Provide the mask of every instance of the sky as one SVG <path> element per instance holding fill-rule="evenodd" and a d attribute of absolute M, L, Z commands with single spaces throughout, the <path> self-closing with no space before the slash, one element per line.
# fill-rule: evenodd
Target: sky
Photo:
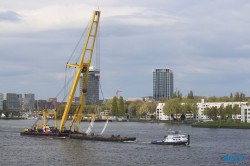
<path fill-rule="evenodd" d="M 35 0 L 0 0 L 0 93 L 34 93 L 36 99 L 45 99 L 56 96 L 64 85 L 65 79 L 65 66 L 81 35 L 88 23 L 94 10 L 101 10 L 101 15 L 99 32 L 100 40 L 99 48 L 100 52 L 101 85 L 104 98 L 112 98 L 118 89 L 125 99 L 152 96 L 153 92 L 153 69 L 168 68 L 173 70 L 174 76 L 174 89 L 179 91 L 185 96 L 192 90 L 195 96 L 228 96 L 232 93 L 241 92 L 250 97 L 250 1 L 246 0 L 158 0 L 128 0 L 124 1 L 118 0 L 45 0 L 41 1 Z"/>

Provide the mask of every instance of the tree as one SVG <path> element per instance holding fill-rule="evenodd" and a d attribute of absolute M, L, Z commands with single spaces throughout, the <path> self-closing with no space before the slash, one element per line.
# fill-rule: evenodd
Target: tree
<path fill-rule="evenodd" d="M 236 101 L 241 102 L 247 100 L 245 98 L 245 94 L 241 92 L 236 92 L 234 95 L 234 101 L 238 102 Z"/>
<path fill-rule="evenodd" d="M 225 108 L 225 112 L 227 120 L 228 118 L 232 118 L 232 114 L 233 110 L 232 109 L 232 105 L 227 105 Z"/>
<path fill-rule="evenodd" d="M 217 97 L 213 96 L 209 97 L 208 97 L 207 101 L 208 99 L 208 102 L 217 102 Z"/>
<path fill-rule="evenodd" d="M 193 92 L 191 89 L 190 92 L 188 94 L 187 98 L 190 99 L 194 99 Z"/>
<path fill-rule="evenodd" d="M 198 111 L 198 107 L 196 101 L 193 99 L 185 98 L 183 101 L 184 104 L 182 106 L 182 111 L 183 109 L 182 113 L 184 114 L 188 114 L 192 113 L 194 116 L 195 118 Z"/>
<path fill-rule="evenodd" d="M 236 115 L 241 113 L 241 109 L 239 105 L 237 104 L 233 106 L 232 110 L 232 114 L 236 116 Z"/>
<path fill-rule="evenodd" d="M 133 102 L 129 104 L 128 107 L 128 114 L 133 117 L 136 116 L 136 103 Z"/>
<path fill-rule="evenodd" d="M 218 100 L 220 102 L 230 102 L 231 100 L 229 97 L 225 96 L 221 97 L 219 97 Z"/>
<path fill-rule="evenodd" d="M 150 103 L 146 103 L 148 108 L 149 113 L 151 113 L 151 114 L 155 112 L 156 111 L 157 103 L 153 102 L 148 102 Z"/>
<path fill-rule="evenodd" d="M 125 107 L 124 100 L 122 96 L 121 95 L 118 101 L 118 114 L 121 115 L 125 115 Z"/>
<path fill-rule="evenodd" d="M 214 106 L 210 108 L 209 107 L 205 108 L 204 114 L 207 116 L 211 119 L 216 120 L 218 119 L 218 108 Z"/>
<path fill-rule="evenodd" d="M 145 116 L 148 110 L 147 104 L 145 103 L 143 103 L 138 110 L 137 113 L 141 119 L 142 116 Z"/>
<path fill-rule="evenodd" d="M 230 99 L 233 99 L 233 93 L 231 91 L 230 95 Z"/>
<path fill-rule="evenodd" d="M 159 100 L 162 104 L 163 103 L 167 101 L 169 99 L 165 97 L 160 97 Z"/>
<path fill-rule="evenodd" d="M 118 111 L 117 98 L 115 97 L 113 97 L 112 102 L 111 115 L 114 116 L 118 115 Z"/>
<path fill-rule="evenodd" d="M 175 98 L 173 99 L 172 99 L 166 102 L 164 107 L 163 109 L 165 114 L 169 116 L 173 114 L 175 114 L 175 115 L 179 113 L 180 113 L 181 107 L 181 102 L 180 104 L 181 100 L 179 98 Z"/>
<path fill-rule="evenodd" d="M 221 120 L 224 120 L 226 115 L 226 113 L 223 105 L 221 105 L 218 110 L 218 115 L 219 115 Z"/>

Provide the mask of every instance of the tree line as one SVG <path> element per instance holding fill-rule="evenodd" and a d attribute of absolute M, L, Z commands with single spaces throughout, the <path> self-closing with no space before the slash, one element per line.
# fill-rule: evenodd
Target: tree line
<path fill-rule="evenodd" d="M 192 89 L 185 98 L 183 97 L 181 92 L 179 91 L 174 92 L 172 99 L 160 98 L 160 101 L 154 101 L 148 102 L 140 100 L 132 101 L 125 101 L 121 95 L 118 99 L 116 96 L 109 100 L 104 103 L 98 104 L 85 105 L 83 112 L 83 114 L 98 114 L 105 110 L 110 110 L 110 116 L 127 116 L 130 118 L 139 118 L 146 117 L 146 115 L 151 115 L 151 118 L 154 118 L 153 113 L 155 113 L 158 102 L 165 103 L 164 109 L 164 113 L 167 115 L 175 116 L 175 117 L 179 114 L 192 114 L 196 115 L 198 110 L 196 103 L 201 101 L 202 98 L 207 102 L 237 102 L 248 101 L 250 104 L 250 99 L 246 97 L 245 93 L 240 92 L 232 93 L 228 96 L 218 97 L 213 96 L 211 97 L 200 97 L 194 96 Z M 220 112 L 222 119 L 230 116 L 229 111 L 224 111 L 216 110 L 218 111 L 207 110 L 205 112 L 207 116 L 212 117 L 216 117 L 214 112 Z M 66 104 L 61 104 L 58 108 L 58 118 L 61 118 Z M 73 115 L 75 111 L 77 106 L 72 105 L 69 114 Z M 7 110 L 0 110 L 0 113 L 5 113 L 7 114 L 11 111 Z"/>
<path fill-rule="evenodd" d="M 153 113 L 155 113 L 158 102 L 165 103 L 164 109 L 164 113 L 169 116 L 172 116 L 176 118 L 178 114 L 184 115 L 187 114 L 191 114 L 196 115 L 198 110 L 197 106 L 197 102 L 201 102 L 201 99 L 203 99 L 207 102 L 229 102 L 250 101 L 245 95 L 244 93 L 240 92 L 232 93 L 228 96 L 218 97 L 213 96 L 211 97 L 200 97 L 194 96 L 192 89 L 185 98 L 180 91 L 175 92 L 172 99 L 162 98 L 158 101 L 146 102 L 141 100 L 131 101 L 125 101 L 121 95 L 118 99 L 115 95 L 112 99 L 108 100 L 104 103 L 99 104 L 85 105 L 83 112 L 85 114 L 98 114 L 105 110 L 110 110 L 110 116 L 127 116 L 130 118 L 144 118 L 147 114 L 154 118 Z M 59 109 L 59 116 L 60 118 L 64 110 L 65 105 L 61 105 L 58 109 Z M 215 113 L 210 113 L 215 111 L 205 111 L 207 116 L 211 117 L 215 117 Z M 75 107 L 73 105 L 70 111 L 70 114 L 74 114 Z M 225 116 L 226 118 L 230 115 L 229 111 L 226 111 L 227 113 Z M 222 118 L 224 118 L 224 114 L 223 113 Z"/>
<path fill-rule="evenodd" d="M 236 104 L 237 105 L 228 105 L 224 107 L 222 104 L 218 109 L 217 107 L 205 108 L 204 114 L 210 118 L 210 119 L 217 120 L 219 119 L 222 120 L 232 119 L 232 115 L 237 116 L 235 115 L 240 114 L 241 110 L 240 106 Z"/>

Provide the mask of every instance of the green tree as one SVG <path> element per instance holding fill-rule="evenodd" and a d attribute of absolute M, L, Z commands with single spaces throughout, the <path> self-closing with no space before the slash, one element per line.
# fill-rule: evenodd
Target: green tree
<path fill-rule="evenodd" d="M 164 107 L 163 109 L 165 114 L 169 116 L 173 114 L 175 115 L 180 113 L 181 107 L 181 102 L 180 98 L 175 98 L 173 99 L 172 99 L 166 102 Z"/>
<path fill-rule="evenodd" d="M 220 102 L 230 102 L 231 100 L 229 97 L 225 96 L 221 97 L 219 97 L 218 100 Z"/>
<path fill-rule="evenodd" d="M 114 116 L 118 115 L 118 111 L 117 98 L 115 97 L 114 96 L 112 102 L 111 115 Z"/>
<path fill-rule="evenodd" d="M 219 115 L 221 120 L 224 120 L 226 115 L 225 109 L 223 105 L 221 105 L 218 110 L 218 115 Z"/>
<path fill-rule="evenodd" d="M 233 99 L 233 93 L 231 91 L 230 96 L 231 102 Z"/>
<path fill-rule="evenodd" d="M 205 108 L 204 114 L 207 116 L 211 119 L 216 120 L 218 119 L 218 108 L 214 106 L 210 108 L 209 107 Z"/>
<path fill-rule="evenodd" d="M 227 105 L 225 108 L 226 119 L 230 118 L 231 119 L 232 118 L 233 108 L 232 110 L 232 105 Z"/>
<path fill-rule="evenodd" d="M 241 109 L 239 105 L 237 104 L 233 106 L 232 111 L 232 113 L 235 117 L 236 115 L 241 113 Z"/>
<path fill-rule="evenodd" d="M 217 102 L 218 100 L 218 98 L 214 96 L 210 96 L 212 97 L 208 97 L 207 101 L 210 102 Z"/>
<path fill-rule="evenodd" d="M 183 98 L 183 102 L 184 104 L 182 106 L 182 111 L 183 109 L 182 113 L 185 114 L 190 114 L 192 113 L 196 119 L 196 115 L 198 111 L 198 107 L 196 101 L 194 99 L 186 98 L 184 100 Z"/>
<path fill-rule="evenodd" d="M 246 100 L 245 94 L 241 92 L 236 92 L 234 95 L 234 101 L 235 101 L 238 102 L 236 101 L 241 102 Z"/>
<path fill-rule="evenodd" d="M 146 102 L 148 109 L 149 113 L 152 113 L 150 114 L 155 113 L 157 105 L 157 103 L 153 102 L 148 102 L 147 104 Z"/>
<path fill-rule="evenodd" d="M 146 103 L 143 103 L 139 108 L 137 111 L 137 116 L 138 114 L 140 119 L 143 115 L 144 117 L 148 111 L 148 108 Z"/>
<path fill-rule="evenodd" d="M 121 95 L 118 101 L 118 114 L 121 115 L 125 115 L 125 105 L 124 100 L 122 96 Z"/>
<path fill-rule="evenodd" d="M 136 103 L 132 102 L 128 105 L 128 113 L 131 117 L 135 117 L 136 115 Z"/>
<path fill-rule="evenodd" d="M 169 99 L 165 97 L 160 97 L 159 100 L 162 104 L 163 103 L 167 101 Z"/>
<path fill-rule="evenodd" d="M 188 94 L 187 98 L 190 99 L 194 99 L 193 91 L 191 89 L 190 92 Z"/>

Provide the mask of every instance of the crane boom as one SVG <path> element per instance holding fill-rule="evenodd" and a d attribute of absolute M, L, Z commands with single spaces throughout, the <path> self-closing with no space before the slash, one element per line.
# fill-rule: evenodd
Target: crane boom
<path fill-rule="evenodd" d="M 67 66 L 76 67 L 77 71 L 73 82 L 64 112 L 62 118 L 60 125 L 59 131 L 62 132 L 66 122 L 72 102 L 79 80 L 81 73 L 84 72 L 84 77 L 82 89 L 80 99 L 80 104 L 73 118 L 71 123 L 76 120 L 78 124 L 80 124 L 82 117 L 82 111 L 85 104 L 85 98 L 87 90 L 88 78 L 89 68 L 91 63 L 95 42 L 96 37 L 98 28 L 100 15 L 101 11 L 94 11 L 91 23 L 90 24 L 84 46 L 81 56 L 79 64 L 67 64 Z"/>

